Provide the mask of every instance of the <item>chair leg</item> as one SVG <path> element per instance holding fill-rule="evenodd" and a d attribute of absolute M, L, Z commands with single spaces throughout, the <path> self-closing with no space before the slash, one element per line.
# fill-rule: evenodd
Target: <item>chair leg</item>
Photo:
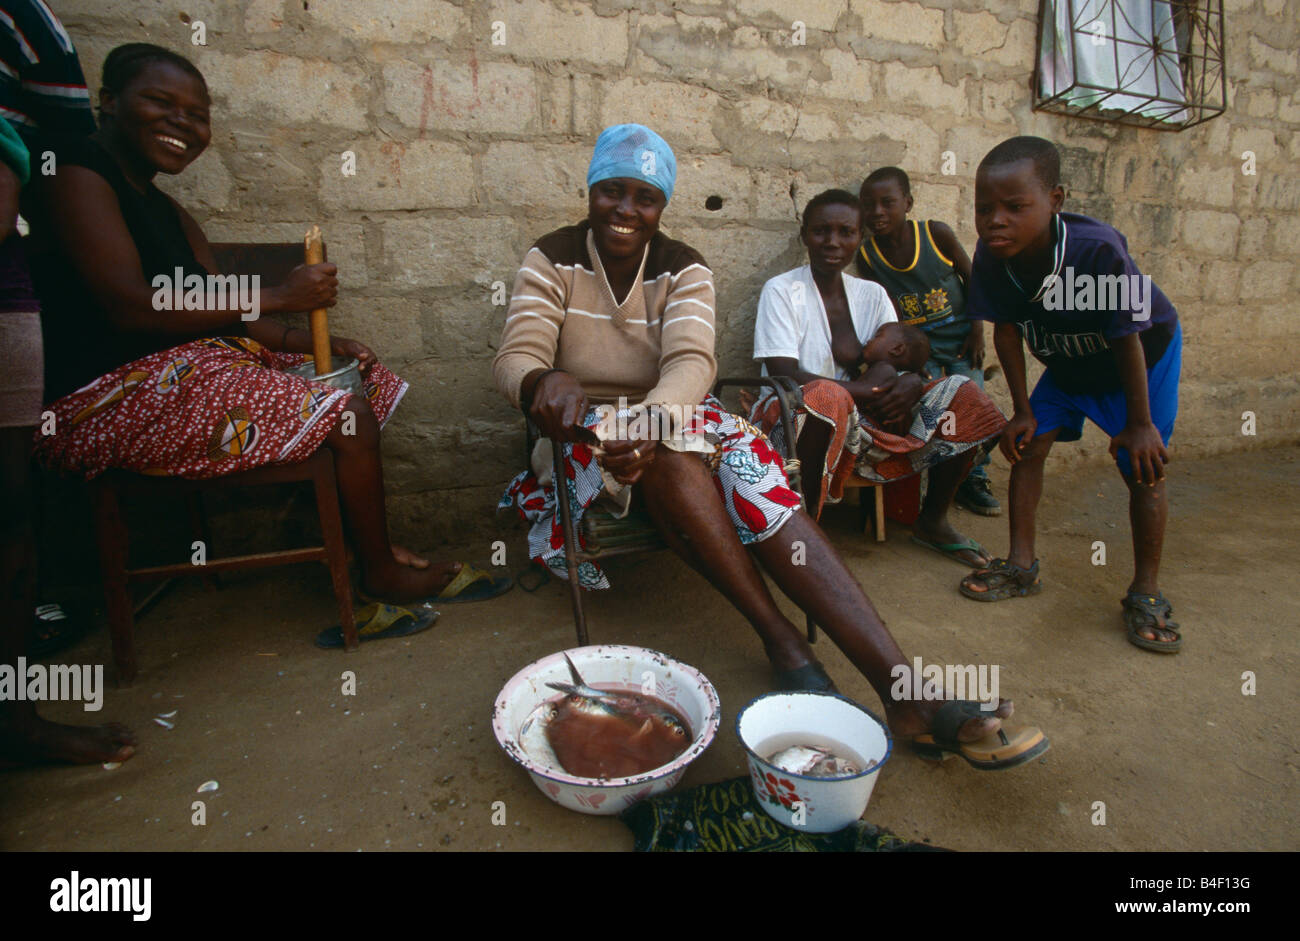
<path fill-rule="evenodd" d="M 116 492 L 111 484 L 99 482 L 93 485 L 93 496 L 97 540 L 105 599 L 110 626 L 114 662 L 118 686 L 124 688 L 132 684 L 138 672 L 133 640 L 134 614 L 127 575 L 128 542 L 129 538 Z"/>
<path fill-rule="evenodd" d="M 565 541 L 565 554 L 569 588 L 574 617 L 578 646 L 588 646 L 588 637 L 581 588 L 578 583 L 577 536 L 572 516 L 569 499 L 569 484 L 563 469 L 563 455 L 561 443 L 553 441 L 553 475 Z"/>
<path fill-rule="evenodd" d="M 347 565 L 347 554 L 332 455 L 327 455 L 329 459 L 314 476 L 313 480 L 320 523 L 343 635 L 345 650 L 352 651 L 359 647 L 359 638 L 354 616 L 351 586 Z"/>
<path fill-rule="evenodd" d="M 876 485 L 871 488 L 874 492 L 874 508 L 876 541 L 881 542 L 885 541 L 885 528 L 884 489 L 883 485 Z"/>

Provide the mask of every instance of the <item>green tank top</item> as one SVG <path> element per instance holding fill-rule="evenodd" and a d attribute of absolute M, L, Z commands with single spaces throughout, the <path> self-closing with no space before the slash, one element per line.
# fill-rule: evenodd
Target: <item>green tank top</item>
<path fill-rule="evenodd" d="M 916 248 L 912 261 L 906 268 L 896 268 L 886 260 L 872 237 L 861 245 L 856 260 L 860 274 L 881 284 L 897 305 L 901 322 L 922 327 L 929 336 L 933 352 L 954 357 L 969 334 L 970 324 L 964 313 L 966 298 L 964 288 L 952 262 L 936 248 L 930 229 L 930 222 L 925 220 L 923 235 L 920 222 L 911 220 Z"/>

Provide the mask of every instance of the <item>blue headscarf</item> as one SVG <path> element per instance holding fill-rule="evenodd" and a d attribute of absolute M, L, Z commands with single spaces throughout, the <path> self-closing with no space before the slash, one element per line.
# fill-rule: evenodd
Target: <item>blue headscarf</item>
<path fill-rule="evenodd" d="M 650 184 L 660 189 L 667 200 L 671 199 L 676 175 L 676 161 L 672 149 L 659 135 L 647 127 L 637 124 L 622 124 L 606 128 L 598 137 L 587 177 L 587 186 L 612 178 L 634 178 Z"/>

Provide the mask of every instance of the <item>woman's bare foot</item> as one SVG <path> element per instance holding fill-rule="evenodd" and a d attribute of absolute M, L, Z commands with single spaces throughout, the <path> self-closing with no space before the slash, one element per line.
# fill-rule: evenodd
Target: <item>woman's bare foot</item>
<path fill-rule="evenodd" d="M 943 701 L 922 700 L 885 704 L 886 715 L 890 729 L 899 739 L 907 739 L 930 732 L 934 716 L 943 705 Z M 997 709 L 985 713 L 984 717 L 972 718 L 962 725 L 958 734 L 958 741 L 973 742 L 995 733 L 1001 728 L 1001 719 L 1009 718 L 1014 712 L 1013 702 L 1001 698 Z"/>
<path fill-rule="evenodd" d="M 10 768 L 43 763 L 89 764 L 126 761 L 135 753 L 138 741 L 134 733 L 124 725 L 116 723 L 90 727 L 64 725 L 42 719 L 34 714 L 20 720 L 0 719 L 0 768 Z"/>
<path fill-rule="evenodd" d="M 385 566 L 383 571 L 363 572 L 362 585 L 367 594 L 391 603 L 403 603 L 422 600 L 436 595 L 449 585 L 464 564 L 459 562 L 433 563 L 423 569 L 412 568 L 395 562 L 392 566 Z"/>
<path fill-rule="evenodd" d="M 400 564 L 419 570 L 424 570 L 428 568 L 430 564 L 429 560 L 418 555 L 406 548 L 396 544 L 392 544 L 392 551 L 394 559 Z"/>

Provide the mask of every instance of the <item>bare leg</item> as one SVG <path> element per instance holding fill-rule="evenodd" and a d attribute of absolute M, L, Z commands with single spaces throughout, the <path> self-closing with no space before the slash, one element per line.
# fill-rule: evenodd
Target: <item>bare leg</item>
<path fill-rule="evenodd" d="M 1046 435 L 1035 437 L 1012 469 L 1009 497 L 1011 504 L 1009 524 L 1011 540 L 1009 561 L 1023 568 L 1031 568 L 1036 558 L 1036 510 L 1042 494 L 1045 462 L 1058 433 L 1054 431 Z"/>
<path fill-rule="evenodd" d="M 953 528 L 948 518 L 948 513 L 957 490 L 973 465 L 978 449 L 970 449 L 962 454 L 930 468 L 928 488 L 914 529 L 917 536 L 927 541 L 946 545 L 963 542 L 967 538 Z M 971 550 L 964 550 L 955 554 L 973 566 L 980 567 L 987 565 L 989 559 Z"/>
<path fill-rule="evenodd" d="M 1144 485 L 1129 477 L 1124 477 L 1130 493 L 1129 509 L 1135 560 L 1135 573 L 1129 591 L 1153 596 L 1159 594 L 1158 575 L 1168 511 L 1166 481 L 1162 480 L 1151 486 Z M 1151 628 L 1145 631 L 1139 630 L 1139 636 L 1167 643 L 1175 639 L 1174 633 L 1158 628 Z"/>
<path fill-rule="evenodd" d="M 696 455 L 679 453 L 658 445 L 656 458 L 638 483 L 657 525 L 669 535 L 670 546 L 686 545 L 685 559 L 693 564 L 727 597 L 759 634 L 772 665 L 779 670 L 793 669 L 814 661 L 813 654 L 797 627 L 780 612 L 752 558 L 745 551 L 713 485 L 709 470 Z"/>
<path fill-rule="evenodd" d="M 356 546 L 362 569 L 362 584 L 369 593 L 397 602 L 417 600 L 435 594 L 448 584 L 460 567 L 460 563 L 440 563 L 421 570 L 398 561 L 387 530 L 382 468 L 379 447 L 380 427 L 365 399 L 353 396 L 345 406 L 356 416 L 352 434 L 343 434 L 344 423 L 336 424 L 324 443 L 334 451 L 339 491 L 344 518 Z"/>
<path fill-rule="evenodd" d="M 809 415 L 798 438 L 796 446 L 796 455 L 800 463 L 801 488 L 805 496 L 805 504 L 819 517 L 817 503 L 820 495 L 827 458 L 827 454 L 835 428 L 828 423 L 814 418 Z"/>
<path fill-rule="evenodd" d="M 883 700 L 892 729 L 903 736 L 927 732 L 939 702 L 892 703 L 889 693 L 893 666 L 910 667 L 873 607 L 818 528 L 801 510 L 774 536 L 750 548 L 794 602 L 811 612 L 871 683 Z M 812 661 L 812 654 L 797 627 L 781 614 L 720 501 L 706 466 L 694 455 L 673 453 L 660 445 L 656 459 L 640 481 L 648 506 L 690 546 L 711 582 L 749 620 L 762 639 L 770 660 L 777 669 L 790 669 Z M 958 736 L 963 740 L 975 740 L 996 730 L 1000 724 L 992 717 L 968 721 Z M 795 539 L 804 542 L 807 565 L 793 565 Z M 1011 714 L 1009 702 L 993 714 L 1001 718 Z"/>
<path fill-rule="evenodd" d="M 34 606 L 35 556 L 32 517 L 32 494 L 29 455 L 33 428 L 0 428 L 0 491 L 5 494 L 0 530 L 0 661 L 16 669 L 18 659 L 24 655 Z M 126 760 L 134 754 L 137 738 L 127 727 L 116 723 L 95 727 L 66 726 L 39 718 L 34 702 L 0 700 L 0 768 L 43 762 L 64 762 L 84 764 Z"/>
<path fill-rule="evenodd" d="M 1042 493 L 1045 461 L 1060 430 L 1033 437 L 1018 461 L 1012 467 L 1009 494 L 1010 511 L 1008 521 L 1010 533 L 1010 550 L 1007 558 L 1010 563 L 1025 569 L 1032 567 L 1036 558 L 1035 544 L 1036 510 Z M 974 591 L 987 591 L 987 586 L 971 580 L 969 576 L 962 584 Z"/>

